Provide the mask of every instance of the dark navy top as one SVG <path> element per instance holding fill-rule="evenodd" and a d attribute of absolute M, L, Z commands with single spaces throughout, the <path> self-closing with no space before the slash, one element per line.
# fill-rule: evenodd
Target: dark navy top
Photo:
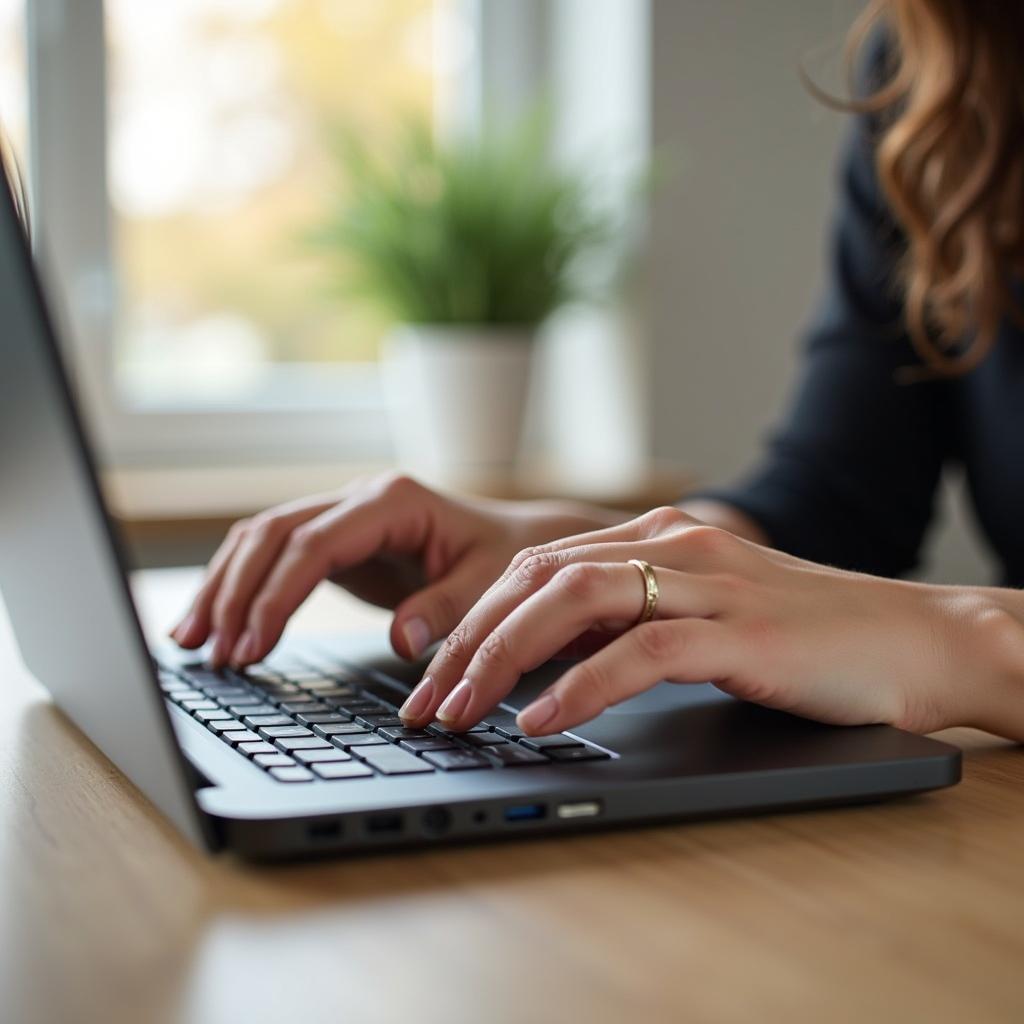
<path fill-rule="evenodd" d="M 1006 319 L 994 349 L 979 367 L 961 378 L 907 381 L 898 370 L 920 365 L 903 328 L 894 265 L 903 249 L 902 239 L 875 178 L 872 124 L 862 118 L 850 135 L 840 164 L 838 208 L 830 238 L 828 284 L 819 313 L 809 333 L 803 366 L 792 400 L 761 461 L 744 480 L 700 495 L 729 503 L 756 520 L 777 548 L 822 563 L 888 576 L 902 575 L 915 568 L 932 512 L 941 471 L 948 465 L 962 466 L 979 525 L 1001 564 L 1002 584 L 1024 586 L 1024 340 L 1020 326 Z"/>

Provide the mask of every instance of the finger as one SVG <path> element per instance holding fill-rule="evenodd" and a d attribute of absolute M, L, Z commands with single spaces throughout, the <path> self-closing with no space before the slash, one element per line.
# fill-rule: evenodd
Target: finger
<path fill-rule="evenodd" d="M 703 524 L 676 507 L 665 506 L 657 508 L 623 523 L 576 535 L 560 538 L 546 544 L 533 547 L 518 553 L 497 583 L 501 583 L 505 578 L 515 572 L 524 561 L 531 557 L 599 544 L 629 542 L 654 538 L 673 531 Z"/>
<path fill-rule="evenodd" d="M 736 642 L 723 622 L 702 618 L 687 618 L 651 622 L 635 627 L 591 657 L 570 669 L 549 689 L 519 714 L 517 723 L 528 735 L 545 735 L 559 732 L 592 719 L 607 708 L 646 690 L 664 680 L 686 683 L 725 679 L 734 671 L 739 656 Z"/>
<path fill-rule="evenodd" d="M 193 649 L 204 644 L 210 632 L 212 604 L 231 558 L 240 543 L 248 524 L 243 520 L 232 525 L 224 540 L 211 559 L 204 578 L 187 613 L 171 631 L 170 636 L 182 647 Z"/>
<path fill-rule="evenodd" d="M 437 718 L 454 731 L 466 730 L 476 723 L 513 689 L 522 674 L 545 662 L 590 628 L 625 631 L 637 621 L 645 606 L 644 580 L 635 566 L 620 562 L 574 564 L 560 570 L 548 585 L 522 603 L 484 640 L 471 659 L 464 678 L 437 712 Z M 669 570 L 656 570 L 660 593 L 656 614 L 661 618 L 703 617 L 726 612 L 727 595 L 722 581 Z"/>
<path fill-rule="evenodd" d="M 216 667 L 225 663 L 237 645 L 252 598 L 294 529 L 337 504 L 337 497 L 332 495 L 315 497 L 291 503 L 255 517 L 250 523 L 225 570 L 212 607 L 212 625 L 214 643 L 209 662 Z"/>
<path fill-rule="evenodd" d="M 412 594 L 396 608 L 391 628 L 391 641 L 394 648 L 401 656 L 414 660 L 420 658 L 431 644 L 449 634 L 462 619 L 492 581 L 494 570 L 485 558 L 464 558 L 443 577 Z"/>
<path fill-rule="evenodd" d="M 420 549 L 429 526 L 429 510 L 425 501 L 400 500 L 400 495 L 386 491 L 361 500 L 343 503 L 298 526 L 287 539 L 276 562 L 261 584 L 250 605 L 243 635 L 244 649 L 235 649 L 239 664 L 248 664 L 262 659 L 276 645 L 290 616 L 323 578 L 368 560 L 383 550 L 402 554 Z"/>
<path fill-rule="evenodd" d="M 702 526 L 696 528 L 696 543 L 688 542 L 689 532 L 669 538 L 590 545 L 579 545 L 542 551 L 519 562 L 518 566 L 489 589 L 454 630 L 432 660 L 425 674 L 433 683 L 435 709 L 465 676 L 471 659 L 481 644 L 514 609 L 548 583 L 558 571 L 568 565 L 583 562 L 626 562 L 633 557 L 688 572 L 717 572 L 729 567 L 734 557 L 732 545 L 744 543 L 730 535 Z"/>

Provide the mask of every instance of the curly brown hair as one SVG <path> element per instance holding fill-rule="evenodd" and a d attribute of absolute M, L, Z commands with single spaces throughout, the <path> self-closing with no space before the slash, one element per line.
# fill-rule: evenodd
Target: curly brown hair
<path fill-rule="evenodd" d="M 928 370 L 943 375 L 961 374 L 978 364 L 992 347 L 1004 319 L 1023 315 L 1013 293 L 1014 280 L 1024 271 L 1024 60 L 1024 4 L 1011 0 L 872 0 L 850 34 L 848 55 L 853 63 L 864 44 L 881 26 L 894 43 L 879 87 L 846 107 L 878 116 L 882 127 L 876 150 L 877 173 L 885 196 L 907 239 L 900 271 L 907 331 Z"/>

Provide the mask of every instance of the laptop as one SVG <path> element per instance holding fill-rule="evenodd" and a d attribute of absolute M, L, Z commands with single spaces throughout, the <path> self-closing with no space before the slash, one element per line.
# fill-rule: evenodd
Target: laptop
<path fill-rule="evenodd" d="M 531 740 L 516 729 L 514 715 L 566 666 L 552 663 L 529 675 L 483 724 L 463 735 L 405 729 L 396 713 L 422 669 L 390 656 L 383 635 L 287 644 L 247 672 L 212 671 L 192 653 L 147 649 L 129 590 L 126 570 L 39 281 L 7 188 L 0 198 L 0 588 L 24 662 L 66 714 L 190 840 L 209 850 L 230 850 L 251 859 L 271 859 L 530 836 L 721 815 L 864 802 L 952 786 L 960 777 L 959 749 L 884 726 L 832 728 L 735 700 L 711 686 L 662 684 L 559 737 Z"/>

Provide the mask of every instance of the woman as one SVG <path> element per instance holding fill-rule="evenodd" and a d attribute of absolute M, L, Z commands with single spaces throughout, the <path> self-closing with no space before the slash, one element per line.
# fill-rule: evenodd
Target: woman
<path fill-rule="evenodd" d="M 390 636 L 397 652 L 413 659 L 447 635 L 401 713 L 411 726 L 438 719 L 455 730 L 470 728 L 507 694 L 523 672 L 567 649 L 585 655 L 519 716 L 520 726 L 531 735 L 558 732 L 664 680 L 707 681 L 740 698 L 835 724 L 888 723 L 920 733 L 964 723 L 1024 741 L 1024 595 L 1014 590 L 1024 576 L 1024 339 L 1016 322 L 1024 247 L 1024 76 L 1016 53 L 1024 35 L 1022 7 L 993 0 L 876 0 L 858 30 L 885 23 L 844 162 L 828 299 L 810 339 L 802 381 L 785 423 L 755 474 L 737 486 L 624 522 L 613 512 L 573 505 L 472 501 L 441 496 L 402 476 L 379 479 L 275 509 L 235 526 L 214 559 L 194 605 L 172 636 L 189 649 L 212 639 L 212 661 L 248 665 L 269 653 L 294 609 L 323 577 L 396 610 Z M 962 462 L 981 526 L 1005 566 L 1004 587 L 934 586 L 895 580 L 915 564 L 943 464 Z"/>

